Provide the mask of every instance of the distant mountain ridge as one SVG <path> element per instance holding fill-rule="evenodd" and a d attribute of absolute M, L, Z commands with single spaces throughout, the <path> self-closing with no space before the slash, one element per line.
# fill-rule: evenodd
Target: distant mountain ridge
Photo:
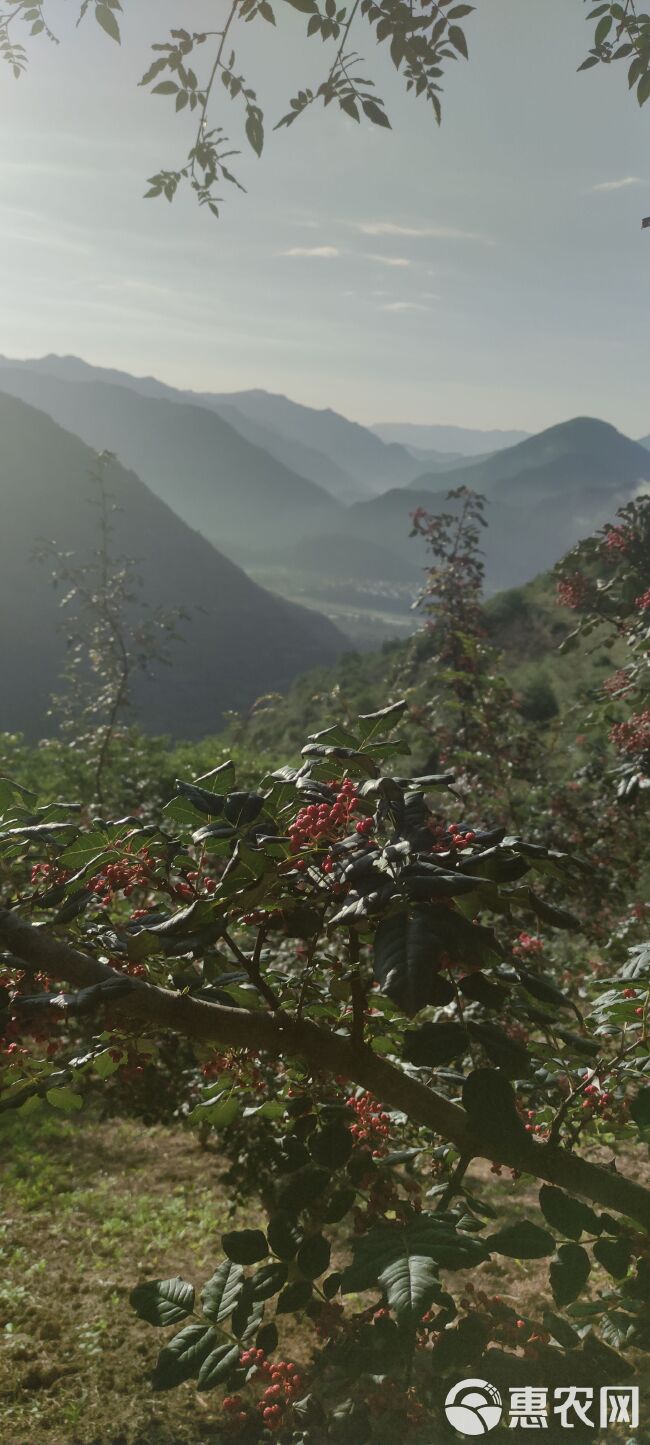
<path fill-rule="evenodd" d="M 188 619 L 180 624 L 180 640 L 172 646 L 172 668 L 158 668 L 153 678 L 136 685 L 137 718 L 152 732 L 195 738 L 217 730 L 226 711 L 245 709 L 264 692 L 281 690 L 291 679 L 320 661 L 332 662 L 346 646 L 346 639 L 326 618 L 265 591 L 164 504 L 136 475 L 112 462 L 107 484 L 114 504 L 115 555 L 136 556 L 143 581 L 143 596 L 149 606 L 184 610 Z M 0 669 L 3 679 L 0 728 L 39 738 L 53 729 L 46 716 L 50 695 L 57 688 L 66 650 L 65 633 L 58 624 L 66 621 L 58 606 L 47 568 L 31 560 L 36 542 L 52 539 L 85 562 L 97 545 L 94 508 L 88 505 L 95 454 L 77 437 L 62 429 L 47 414 L 0 390 L 0 495 L 4 501 L 0 534 L 0 608 L 7 622 L 0 635 Z"/>
<path fill-rule="evenodd" d="M 416 451 L 428 450 L 472 456 L 503 450 L 527 438 L 531 434 L 521 430 L 479 429 L 437 424 L 376 423 L 370 429 L 385 442 L 397 442 Z"/>
<path fill-rule="evenodd" d="M 22 361 L 0 356 L 0 371 L 14 374 L 35 373 L 74 383 L 102 382 L 127 388 L 146 398 L 191 404 L 219 414 L 242 435 L 292 471 L 326 489 L 335 498 L 348 503 L 380 492 L 387 486 L 411 481 L 423 463 L 402 446 L 382 443 L 373 432 L 329 409 L 318 410 L 298 404 L 283 396 L 261 390 L 227 393 L 199 392 L 174 388 L 153 377 L 136 377 L 117 369 L 96 367 L 76 357 L 51 355 Z M 445 464 L 445 457 L 431 456 L 432 462 Z"/>
<path fill-rule="evenodd" d="M 143 481 L 187 522 L 220 547 L 250 545 L 253 536 L 266 546 L 293 540 L 332 522 L 340 506 L 325 489 L 291 471 L 245 438 L 217 413 L 198 405 L 146 396 L 126 386 L 94 380 L 79 384 L 51 373 L 0 365 L 0 387 L 44 411 L 95 449 L 115 451 L 122 463 L 136 471 Z"/>
<path fill-rule="evenodd" d="M 411 513 L 418 504 L 430 511 L 448 510 L 447 494 L 464 484 L 486 495 L 489 528 L 485 536 L 487 588 L 491 591 L 520 585 L 551 565 L 571 544 L 601 525 L 650 478 L 650 436 L 645 447 L 599 419 L 579 416 L 495 450 L 467 457 L 383 442 L 379 436 L 330 410 L 317 410 L 262 390 L 233 393 L 184 393 L 156 379 L 92 366 L 74 357 L 51 356 L 22 363 L 0 358 L 0 386 L 41 408 L 92 446 L 114 450 L 178 514 L 273 592 L 323 611 L 364 647 L 412 625 L 410 606 L 427 558 L 422 542 L 411 538 Z M 473 445 L 480 446 L 505 434 L 467 431 Z"/>
<path fill-rule="evenodd" d="M 594 418 L 580 417 L 556 425 L 505 450 L 462 468 L 463 482 L 473 489 L 514 505 L 548 499 L 556 492 L 590 490 L 626 489 L 650 480 L 650 458 L 645 448 L 625 436 L 610 424 Z M 438 470 L 424 472 L 409 485 L 410 490 L 439 492 L 458 484 L 458 474 L 455 469 L 445 473 Z"/>

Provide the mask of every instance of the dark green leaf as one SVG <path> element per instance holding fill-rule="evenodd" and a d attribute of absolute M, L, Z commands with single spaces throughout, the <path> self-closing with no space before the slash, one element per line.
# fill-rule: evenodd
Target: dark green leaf
<path fill-rule="evenodd" d="M 296 1258 L 296 1263 L 302 1274 L 309 1280 L 315 1279 L 324 1274 L 330 1265 L 331 1247 L 329 1242 L 322 1234 L 316 1234 L 307 1237 L 298 1250 Z"/>
<path fill-rule="evenodd" d="M 302 1234 L 295 1222 L 287 1213 L 279 1212 L 272 1216 L 267 1229 L 268 1242 L 274 1254 L 284 1261 L 290 1261 L 294 1259 L 302 1239 Z"/>
<path fill-rule="evenodd" d="M 169 1279 L 152 1281 L 136 1286 L 130 1296 L 130 1303 L 140 1318 L 157 1327 L 167 1326 L 178 1323 L 192 1313 L 194 1306 L 194 1288 L 179 1277 Z"/>
<path fill-rule="evenodd" d="M 240 1265 L 248 1265 L 253 1264 L 265 1258 L 269 1252 L 269 1248 L 266 1237 L 261 1230 L 246 1229 L 239 1231 L 232 1231 L 222 1236 L 222 1246 L 229 1259 Z"/>
<path fill-rule="evenodd" d="M 274 1262 L 259 1269 L 250 1281 L 252 1294 L 252 1298 L 256 1300 L 267 1300 L 280 1291 L 286 1282 L 288 1274 L 288 1265 L 283 1262 Z"/>
<path fill-rule="evenodd" d="M 156 1392 L 174 1388 L 197 1375 L 200 1367 L 217 1342 L 217 1336 L 209 1326 L 199 1325 L 190 1325 L 173 1338 L 160 1352 L 152 1378 L 152 1387 Z"/>
<path fill-rule="evenodd" d="M 242 1265 L 226 1260 L 217 1269 L 214 1274 L 204 1287 L 201 1298 L 204 1313 L 209 1320 L 215 1323 L 227 1318 L 231 1314 L 237 1303 L 240 1295 L 244 1276 Z"/>
<path fill-rule="evenodd" d="M 560 1307 L 571 1303 L 578 1298 L 588 1280 L 591 1268 L 589 1257 L 584 1248 L 577 1244 L 565 1244 L 558 1247 L 557 1256 L 550 1264 L 550 1281 L 555 1303 Z"/>
<path fill-rule="evenodd" d="M 309 1303 L 312 1297 L 312 1284 L 307 1280 L 299 1280 L 289 1285 L 280 1295 L 276 1310 L 277 1314 L 301 1312 Z"/>
<path fill-rule="evenodd" d="M 594 1258 L 601 1264 L 606 1271 L 616 1279 L 621 1279 L 627 1274 L 632 1258 L 631 1248 L 624 1239 L 601 1238 L 594 1243 L 593 1250 Z"/>
<path fill-rule="evenodd" d="M 351 1132 L 341 1123 L 333 1121 L 311 1136 L 309 1143 L 309 1152 L 317 1164 L 334 1171 L 344 1166 L 347 1162 L 352 1151 L 353 1143 Z"/>
<path fill-rule="evenodd" d="M 552 1255 L 555 1248 L 555 1239 L 546 1231 L 531 1221 L 522 1220 L 487 1237 L 484 1242 L 491 1252 L 497 1252 L 506 1256 L 521 1259 L 537 1259 Z"/>
<path fill-rule="evenodd" d="M 118 22 L 114 13 L 108 4 L 102 3 L 96 4 L 95 14 L 96 20 L 106 33 L 118 43 L 120 43 L 120 34 Z"/>
<path fill-rule="evenodd" d="M 214 1388 L 228 1377 L 238 1364 L 240 1351 L 238 1345 L 224 1344 L 208 1355 L 201 1367 L 198 1378 L 198 1391 L 203 1392 Z"/>
<path fill-rule="evenodd" d="M 543 1215 L 552 1228 L 569 1238 L 578 1241 L 583 1230 L 589 1234 L 599 1234 L 601 1226 L 598 1217 L 590 1207 L 559 1189 L 549 1185 L 543 1185 L 539 1194 L 539 1202 Z"/>

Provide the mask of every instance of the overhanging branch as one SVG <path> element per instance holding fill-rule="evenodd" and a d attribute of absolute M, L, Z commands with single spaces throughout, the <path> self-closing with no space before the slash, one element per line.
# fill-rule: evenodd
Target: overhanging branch
<path fill-rule="evenodd" d="M 593 1164 L 563 1149 L 533 1142 L 494 1145 L 473 1133 L 465 1110 L 348 1037 L 324 1030 L 316 1024 L 278 1012 L 250 1011 L 211 1003 L 134 979 L 128 993 L 111 1005 L 111 1012 L 194 1039 L 224 1047 L 252 1049 L 276 1057 L 300 1057 L 315 1071 L 327 1070 L 371 1091 L 385 1104 L 406 1114 L 411 1120 L 450 1141 L 462 1156 L 482 1157 L 559 1186 L 602 1207 L 626 1215 L 650 1231 L 650 1191 L 617 1173 Z M 26 922 L 14 913 L 0 910 L 0 944 L 24 962 L 56 978 L 84 987 L 124 976 L 42 928 Z"/>

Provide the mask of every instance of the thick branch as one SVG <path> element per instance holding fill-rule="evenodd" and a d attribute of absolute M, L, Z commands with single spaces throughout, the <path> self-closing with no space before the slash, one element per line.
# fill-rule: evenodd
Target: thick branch
<path fill-rule="evenodd" d="M 534 1142 L 494 1145 L 473 1134 L 466 1111 L 372 1052 L 371 1048 L 355 1046 L 350 1039 L 282 1013 L 244 1010 L 206 1002 L 133 979 L 130 992 L 111 1004 L 111 1011 L 188 1037 L 227 1047 L 252 1049 L 277 1057 L 301 1057 L 314 1069 L 342 1076 L 375 1094 L 385 1104 L 406 1114 L 411 1120 L 450 1141 L 462 1156 L 482 1157 L 559 1186 L 602 1207 L 628 1216 L 650 1231 L 650 1191 L 613 1171 L 597 1166 L 562 1149 Z M 53 977 L 84 987 L 122 975 L 39 927 L 27 923 L 13 913 L 0 910 L 0 946 Z"/>

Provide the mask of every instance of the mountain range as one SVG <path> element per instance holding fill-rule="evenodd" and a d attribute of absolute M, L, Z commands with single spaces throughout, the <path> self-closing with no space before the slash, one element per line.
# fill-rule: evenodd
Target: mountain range
<path fill-rule="evenodd" d="M 612 516 L 618 506 L 650 481 L 650 438 L 636 443 L 599 418 L 574 418 L 533 435 L 387 423 L 368 429 L 328 409 L 314 409 L 269 392 L 202 393 L 178 390 L 156 379 L 93 366 L 77 358 L 50 356 L 24 362 L 0 357 L 0 389 L 34 405 L 95 449 L 109 449 L 185 522 L 270 590 L 325 613 L 359 646 L 366 647 L 413 629 L 412 602 L 427 560 L 423 541 L 410 539 L 410 514 L 418 505 L 433 512 L 448 508 L 447 493 L 464 483 L 483 493 L 488 500 L 485 554 L 487 592 L 520 585 L 551 565 L 568 546 Z M 414 445 L 412 439 L 471 450 L 471 456 Z"/>
<path fill-rule="evenodd" d="M 108 469 L 107 484 L 113 506 L 115 556 L 135 556 L 147 606 L 183 611 L 178 642 L 172 643 L 172 668 L 162 668 L 136 688 L 137 717 L 150 731 L 194 738 L 217 730 L 227 710 L 247 708 L 259 695 L 284 688 L 292 678 L 321 661 L 334 661 L 346 641 L 328 619 L 265 591 L 178 516 L 133 473 L 114 461 Z M 6 621 L 0 636 L 0 669 L 3 679 L 0 728 L 37 738 L 53 729 L 46 716 L 51 693 L 57 688 L 66 653 L 65 612 L 58 607 L 49 568 L 32 560 L 37 542 L 50 539 L 85 564 L 98 546 L 91 476 L 95 461 L 95 451 L 40 411 L 0 391 L 0 493 L 4 501 L 0 545 L 0 608 Z"/>

